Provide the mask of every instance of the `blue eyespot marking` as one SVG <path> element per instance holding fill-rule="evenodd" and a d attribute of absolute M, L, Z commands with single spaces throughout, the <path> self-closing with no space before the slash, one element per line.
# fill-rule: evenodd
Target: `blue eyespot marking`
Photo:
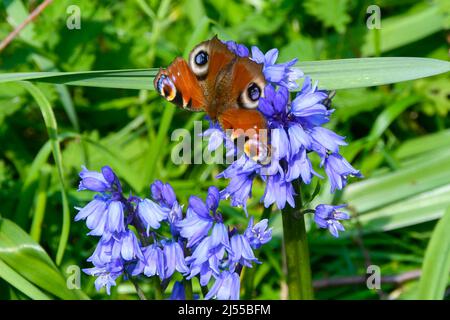
<path fill-rule="evenodd" d="M 250 84 L 247 90 L 249 98 L 253 101 L 257 101 L 260 98 L 261 94 L 261 90 L 257 84 L 253 83 L 251 84 Z"/>
<path fill-rule="evenodd" d="M 208 61 L 208 54 L 204 51 L 200 51 L 195 57 L 195 63 L 200 66 L 205 65 Z"/>

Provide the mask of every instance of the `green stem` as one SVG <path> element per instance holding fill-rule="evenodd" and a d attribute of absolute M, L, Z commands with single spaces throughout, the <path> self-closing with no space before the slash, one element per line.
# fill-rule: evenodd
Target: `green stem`
<path fill-rule="evenodd" d="M 152 277 L 154 292 L 155 296 L 155 300 L 163 300 L 163 294 L 160 280 L 155 276 Z"/>
<path fill-rule="evenodd" d="M 190 280 L 183 279 L 184 286 L 185 290 L 185 296 L 186 300 L 193 300 L 193 294 L 192 281 Z"/>
<path fill-rule="evenodd" d="M 133 284 L 137 293 L 138 296 L 140 300 L 148 300 L 143 291 L 140 287 L 135 279 L 131 278 L 130 279 L 130 280 Z"/>
<path fill-rule="evenodd" d="M 296 208 L 291 208 L 288 204 L 282 211 L 283 233 L 285 252 L 285 259 L 287 267 L 287 282 L 290 300 L 310 300 L 314 299 L 308 244 L 304 218 L 304 214 L 301 213 L 302 207 L 302 202 L 299 184 L 297 181 L 294 186 L 297 193 L 296 204 Z"/>

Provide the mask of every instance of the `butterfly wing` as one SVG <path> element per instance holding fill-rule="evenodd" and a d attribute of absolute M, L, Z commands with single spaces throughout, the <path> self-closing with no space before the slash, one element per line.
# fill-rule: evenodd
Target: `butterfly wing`
<path fill-rule="evenodd" d="M 225 98 L 229 101 L 223 101 L 222 105 L 218 114 L 218 119 L 224 129 L 240 129 L 244 131 L 251 129 L 258 130 L 266 128 L 266 121 L 262 114 L 257 110 L 259 99 L 263 94 L 265 83 L 265 79 L 262 72 L 262 66 L 247 58 L 238 57 L 232 68 L 230 75 L 230 83 L 218 83 L 216 90 L 219 92 L 225 92 Z"/>
<path fill-rule="evenodd" d="M 232 60 L 236 59 L 236 55 L 229 50 L 216 36 L 210 40 L 202 42 L 193 49 L 189 55 L 188 62 L 179 57 L 172 62 L 167 69 L 161 69 L 155 78 L 154 83 L 155 89 L 164 97 L 169 101 L 174 103 L 182 108 L 194 111 L 199 111 L 205 109 L 211 116 L 210 111 L 211 102 L 215 100 L 215 85 L 220 73 L 225 74 L 224 70 L 227 65 L 231 65 Z"/>
<path fill-rule="evenodd" d="M 217 84 L 222 82 L 231 83 L 231 79 L 228 79 L 233 65 L 237 58 L 237 56 L 227 48 L 228 47 L 215 36 L 211 40 L 205 41 L 196 46 L 189 54 L 189 66 L 196 76 L 199 83 L 203 90 L 206 102 L 206 107 L 205 109 L 211 119 L 216 119 L 217 113 L 217 106 L 219 101 L 220 91 L 218 91 Z M 206 61 L 202 61 L 201 56 L 207 57 Z"/>
<path fill-rule="evenodd" d="M 193 111 L 202 111 L 206 103 L 205 97 L 202 88 L 199 83 L 197 78 L 190 68 L 186 61 L 179 57 L 172 62 L 167 69 L 160 69 L 154 80 L 154 88 L 167 100 L 185 109 Z"/>
<path fill-rule="evenodd" d="M 244 151 L 248 156 L 256 161 L 264 163 L 270 160 L 270 147 L 268 141 L 268 133 L 266 120 L 260 111 L 257 110 L 259 99 L 262 96 L 265 85 L 265 79 L 262 70 L 263 66 L 247 58 L 239 57 L 233 66 L 231 77 L 232 84 L 228 90 L 229 94 L 230 104 L 225 106 L 218 114 L 218 119 L 221 125 L 225 130 L 232 129 L 231 138 L 238 140 L 238 148 Z"/>

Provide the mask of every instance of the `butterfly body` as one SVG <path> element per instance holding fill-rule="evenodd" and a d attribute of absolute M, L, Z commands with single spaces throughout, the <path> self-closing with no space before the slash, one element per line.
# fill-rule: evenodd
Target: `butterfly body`
<path fill-rule="evenodd" d="M 154 80 L 154 87 L 164 98 L 184 109 L 192 111 L 205 111 L 212 121 L 218 121 L 224 130 L 231 129 L 241 132 L 245 132 L 246 137 L 252 139 L 259 139 L 259 131 L 266 128 L 266 122 L 262 114 L 257 110 L 259 98 L 262 97 L 265 84 L 265 79 L 263 73 L 263 65 L 259 64 L 247 57 L 241 57 L 229 50 L 227 46 L 216 37 L 201 43 L 194 48 L 189 55 L 188 61 L 178 57 L 165 69 L 161 69 Z"/>

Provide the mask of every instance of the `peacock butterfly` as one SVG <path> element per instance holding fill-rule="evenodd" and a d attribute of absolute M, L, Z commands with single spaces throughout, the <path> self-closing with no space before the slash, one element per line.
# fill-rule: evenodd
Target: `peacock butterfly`
<path fill-rule="evenodd" d="M 244 137 L 245 141 L 243 149 L 247 155 L 258 162 L 265 163 L 270 159 L 270 149 L 267 143 L 267 127 L 265 118 L 257 109 L 259 100 L 263 95 L 265 84 L 265 78 L 263 74 L 263 65 L 259 64 L 247 57 L 240 57 L 233 52 L 215 36 L 211 39 L 198 44 L 190 53 L 187 61 L 178 56 L 166 69 L 160 69 L 154 80 L 154 86 L 158 93 L 168 101 L 184 109 L 192 111 L 205 111 L 212 121 L 218 121 L 223 129 L 232 131 L 231 137 L 235 139 L 239 137 Z"/>

